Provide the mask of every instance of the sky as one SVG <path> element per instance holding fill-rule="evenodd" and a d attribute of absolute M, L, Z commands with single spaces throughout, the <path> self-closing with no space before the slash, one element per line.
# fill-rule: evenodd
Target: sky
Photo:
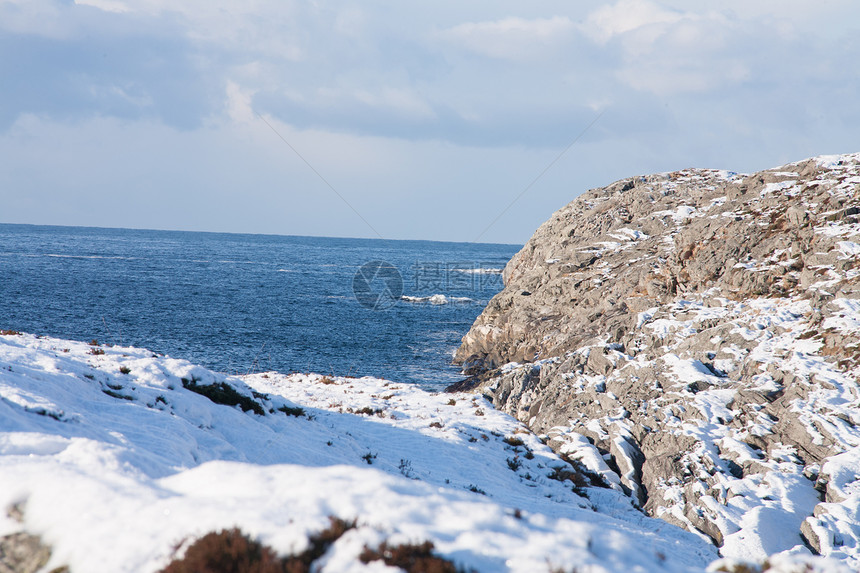
<path fill-rule="evenodd" d="M 255 0 L 0 0 L 0 222 L 326 236 L 523 243 L 548 216 L 583 192 L 629 176 L 696 167 L 752 172 L 817 155 L 860 152 L 860 4 L 851 0 L 600 1 L 416 0 L 411 2 Z"/>

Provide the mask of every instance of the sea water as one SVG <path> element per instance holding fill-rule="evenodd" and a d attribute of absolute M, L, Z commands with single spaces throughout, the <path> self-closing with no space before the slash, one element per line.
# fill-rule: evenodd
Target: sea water
<path fill-rule="evenodd" d="M 142 347 L 177 358 L 184 358 L 218 371 L 241 374 L 269 370 L 380 377 L 439 389 L 463 377 L 450 359 L 459 342 L 491 297 L 502 288 L 501 269 L 520 246 L 512 245 L 308 237 L 0 224 L 0 328 L 63 338 Z"/>

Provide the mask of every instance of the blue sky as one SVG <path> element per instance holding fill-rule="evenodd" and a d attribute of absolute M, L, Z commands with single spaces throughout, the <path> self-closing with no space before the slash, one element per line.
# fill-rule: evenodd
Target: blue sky
<path fill-rule="evenodd" d="M 860 151 L 860 4 L 850 1 L 721 1 L 510 2 L 505 0 L 412 2 L 156 0 L 0 0 L 0 222 L 312 235 L 522 243 L 552 213 L 583 191 L 629 176 L 692 167 L 709 167 L 749 172 L 816 155 Z M 574 140 L 570 149 L 491 226 L 486 228 Z M 333 191 L 279 137 L 283 137 L 337 192 Z"/>

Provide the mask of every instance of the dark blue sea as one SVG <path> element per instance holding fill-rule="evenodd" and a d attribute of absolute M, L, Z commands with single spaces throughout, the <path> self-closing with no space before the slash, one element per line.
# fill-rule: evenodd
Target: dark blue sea
<path fill-rule="evenodd" d="M 71 339 L 143 347 L 178 358 L 184 358 L 218 371 L 241 374 L 268 370 L 360 376 L 371 375 L 437 389 L 463 378 L 450 360 L 461 339 L 491 297 L 503 287 L 499 271 L 520 247 L 511 245 L 306 237 L 0 224 L 0 328 Z"/>

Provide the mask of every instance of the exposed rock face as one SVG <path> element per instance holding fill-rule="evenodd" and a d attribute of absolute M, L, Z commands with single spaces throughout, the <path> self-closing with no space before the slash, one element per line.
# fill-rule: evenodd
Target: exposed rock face
<path fill-rule="evenodd" d="M 0 537 L 0 573 L 37 573 L 49 560 L 51 553 L 50 549 L 42 544 L 40 538 L 26 533 L 16 533 Z"/>
<path fill-rule="evenodd" d="M 747 176 L 712 170 L 692 170 L 630 179 L 583 194 L 551 217 L 504 269 L 505 287 L 489 304 L 464 339 L 456 357 L 469 372 L 484 371 L 479 389 L 497 405 L 547 436 L 554 449 L 586 464 L 611 486 L 629 493 L 647 512 L 710 537 L 726 556 L 753 558 L 804 546 L 860 566 L 860 323 L 860 154 L 817 158 Z"/>

